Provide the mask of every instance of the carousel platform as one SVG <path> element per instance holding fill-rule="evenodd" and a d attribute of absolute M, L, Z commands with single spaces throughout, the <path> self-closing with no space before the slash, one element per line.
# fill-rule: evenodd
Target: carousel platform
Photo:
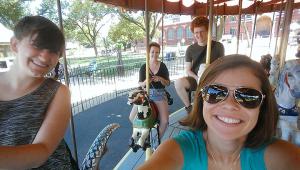
<path fill-rule="evenodd" d="M 114 170 L 133 170 L 135 169 L 142 164 L 145 160 L 145 151 L 144 151 L 141 149 L 134 153 L 131 148 L 129 150 L 114 168 Z M 179 110 L 170 115 L 169 122 L 169 126 L 162 139 L 161 140 L 162 142 L 167 139 L 171 138 L 176 135 L 180 133 L 180 131 L 187 129 L 185 128 L 187 127 L 181 126 L 178 122 L 179 120 L 185 116 L 186 116 L 186 112 L 184 108 L 183 108 Z M 156 131 L 154 128 L 153 131 Z"/>

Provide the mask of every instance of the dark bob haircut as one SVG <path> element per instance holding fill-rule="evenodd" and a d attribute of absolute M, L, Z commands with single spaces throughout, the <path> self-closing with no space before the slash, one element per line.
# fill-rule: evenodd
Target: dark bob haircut
<path fill-rule="evenodd" d="M 37 47 L 39 49 L 47 49 L 51 52 L 62 54 L 65 47 L 65 40 L 64 36 L 62 32 L 58 27 L 58 26 L 48 19 L 41 16 L 25 16 L 15 25 L 14 30 L 14 35 L 16 39 L 21 40 L 25 37 L 30 36 L 31 39 L 34 35 L 37 35 L 33 41 L 33 45 Z"/>
<path fill-rule="evenodd" d="M 199 85 L 198 85 L 194 100 L 194 106 L 191 113 L 181 123 L 188 126 L 194 130 L 201 130 L 203 131 L 207 129 L 207 125 L 203 117 L 203 100 L 200 94 L 203 87 L 211 83 L 220 75 L 225 71 L 229 69 L 236 69 L 241 67 L 250 69 L 253 75 L 258 78 L 261 84 L 261 89 L 262 93 L 266 96 L 261 106 L 260 107 L 260 111 L 257 123 L 250 133 L 249 133 L 245 142 L 245 147 L 256 148 L 261 146 L 266 143 L 271 141 L 272 137 L 275 135 L 278 118 L 278 113 L 276 101 L 273 93 L 268 79 L 260 63 L 252 60 L 248 57 L 244 55 L 235 54 L 231 55 L 225 56 L 214 61 L 203 73 L 201 77 Z"/>

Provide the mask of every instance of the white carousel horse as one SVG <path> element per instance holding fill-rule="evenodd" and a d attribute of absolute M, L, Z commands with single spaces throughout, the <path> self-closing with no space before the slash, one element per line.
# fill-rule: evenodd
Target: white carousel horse
<path fill-rule="evenodd" d="M 128 104 L 133 105 L 131 104 L 137 105 L 137 114 L 134 119 L 133 122 L 133 132 L 131 138 L 129 142 L 129 145 L 133 150 L 135 152 L 140 148 L 146 149 L 147 145 L 145 141 L 149 136 L 150 131 L 154 126 L 157 122 L 157 109 L 154 103 L 150 101 L 145 91 L 141 89 L 137 89 L 139 90 L 135 90 L 129 94 L 128 99 Z"/>
<path fill-rule="evenodd" d="M 297 124 L 297 120 L 299 113 L 298 106 L 297 108 L 297 103 L 300 98 L 300 59 L 286 61 L 285 65 L 283 69 L 279 74 L 279 77 L 275 93 L 275 97 L 278 105 L 278 109 L 280 114 L 279 125 L 280 130 L 281 128 L 281 138 L 287 140 L 300 144 L 299 138 L 295 141 L 294 137 L 299 136 L 300 132 L 299 128 Z M 275 72 L 271 72 L 271 74 Z M 274 69 L 274 64 L 273 66 Z M 272 66 L 271 69 L 272 71 Z"/>
<path fill-rule="evenodd" d="M 95 139 L 84 159 L 80 169 L 83 170 L 98 170 L 99 162 L 100 160 L 106 152 L 107 151 L 106 144 L 108 140 L 111 135 L 116 129 L 120 127 L 120 125 L 116 123 L 112 123 L 112 124 L 107 125 L 98 135 Z"/>

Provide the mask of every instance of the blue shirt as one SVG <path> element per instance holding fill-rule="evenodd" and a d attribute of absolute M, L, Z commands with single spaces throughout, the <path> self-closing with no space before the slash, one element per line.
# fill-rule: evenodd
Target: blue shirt
<path fill-rule="evenodd" d="M 173 139 L 179 144 L 183 154 L 184 160 L 183 166 L 182 169 L 185 170 L 207 170 L 208 168 L 208 158 L 206 149 L 206 145 L 204 140 L 202 131 L 197 130 L 199 131 L 185 131 L 181 132 L 178 136 L 174 137 Z M 264 157 L 264 153 L 267 145 L 265 145 L 257 149 L 245 148 L 242 149 L 240 159 L 241 169 L 244 170 L 265 170 L 267 169 L 265 165 Z"/>

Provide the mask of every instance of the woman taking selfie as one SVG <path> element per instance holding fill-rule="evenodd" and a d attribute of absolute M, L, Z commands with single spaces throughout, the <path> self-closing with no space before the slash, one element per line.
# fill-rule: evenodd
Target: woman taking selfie
<path fill-rule="evenodd" d="M 263 170 L 284 169 L 295 170 L 300 168 L 300 152 L 298 147 L 292 144 L 274 137 L 276 129 L 278 117 L 278 113 L 275 99 L 270 84 L 262 66 L 258 63 L 245 56 L 236 54 L 224 57 L 216 60 L 206 69 L 201 77 L 197 90 L 192 113 L 182 122 L 191 129 L 183 132 L 172 139 L 168 140 L 161 144 L 148 161 L 138 169 L 190 169 L 217 170 L 221 169 L 228 170 Z"/>

